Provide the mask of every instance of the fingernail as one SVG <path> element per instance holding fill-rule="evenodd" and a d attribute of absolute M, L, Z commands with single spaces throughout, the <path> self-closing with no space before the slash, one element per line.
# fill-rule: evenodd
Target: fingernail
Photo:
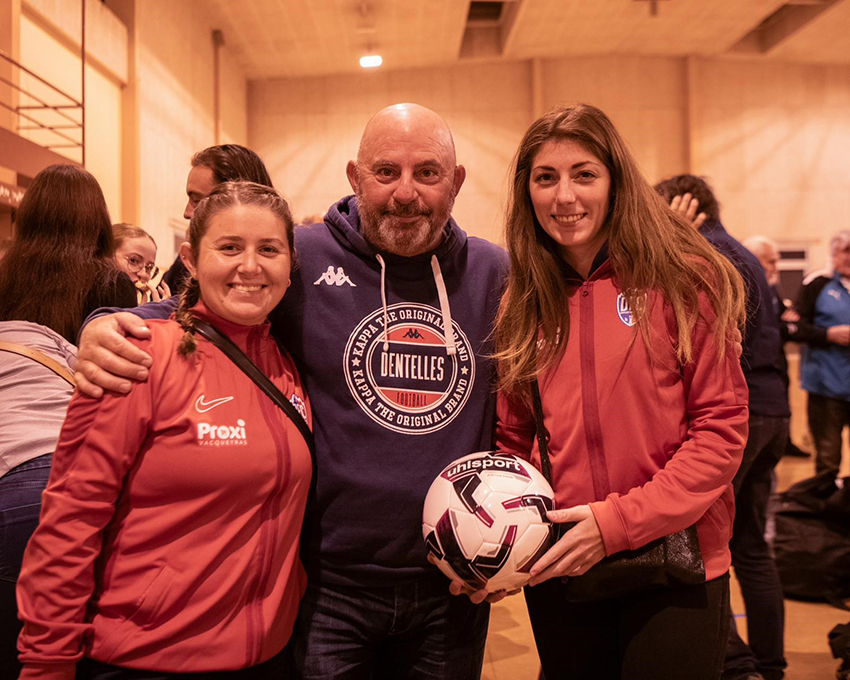
<path fill-rule="evenodd" d="M 138 380 L 145 380 L 148 376 L 148 371 L 146 368 L 142 368 L 137 371 L 137 376 L 136 376 Z"/>
<path fill-rule="evenodd" d="M 128 382 L 122 382 L 119 386 L 119 390 L 124 393 L 126 393 L 130 392 L 132 385 Z"/>

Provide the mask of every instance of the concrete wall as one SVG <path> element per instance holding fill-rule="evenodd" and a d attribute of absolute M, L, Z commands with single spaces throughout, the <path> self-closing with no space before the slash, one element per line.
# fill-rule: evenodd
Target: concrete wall
<path fill-rule="evenodd" d="M 850 66 L 802 66 L 751 61 L 614 56 L 468 64 L 437 69 L 390 72 L 366 72 L 353 76 L 271 80 L 248 83 L 248 143 L 266 159 L 275 182 L 291 200 L 295 214 L 302 216 L 325 210 L 335 199 L 350 192 L 344 173 L 346 161 L 355 156 L 360 133 L 369 116 L 386 105 L 411 100 L 433 108 L 447 119 L 455 135 L 459 161 L 468 167 L 468 178 L 456 204 L 455 217 L 468 232 L 499 242 L 506 175 L 518 142 L 537 112 L 559 103 L 581 101 L 598 105 L 610 115 L 628 142 L 648 179 L 653 182 L 684 171 L 707 176 L 716 189 L 728 228 L 740 238 L 759 233 L 772 235 L 785 245 L 809 247 L 811 267 L 823 264 L 830 233 L 847 226 L 850 210 Z"/>

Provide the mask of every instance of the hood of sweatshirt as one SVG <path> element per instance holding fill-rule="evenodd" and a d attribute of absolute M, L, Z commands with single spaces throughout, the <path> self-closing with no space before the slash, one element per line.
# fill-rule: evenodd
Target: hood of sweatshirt
<path fill-rule="evenodd" d="M 432 276 L 438 293 L 440 308 L 445 328 L 452 328 L 451 309 L 441 268 L 440 261 L 449 259 L 465 245 L 467 237 L 451 216 L 443 229 L 443 238 L 437 247 L 430 251 L 410 257 L 402 256 L 379 250 L 366 240 L 363 234 L 355 197 L 351 195 L 342 199 L 331 207 L 326 216 L 325 221 L 334 237 L 343 247 L 365 258 L 377 261 L 381 268 L 381 296 L 384 314 L 384 349 L 389 349 L 389 342 L 386 336 L 388 327 L 388 314 L 386 288 L 387 269 L 392 268 L 392 277 L 419 282 L 425 276 Z M 446 348 L 449 355 L 457 354 L 456 344 L 452 334 L 446 334 Z"/>

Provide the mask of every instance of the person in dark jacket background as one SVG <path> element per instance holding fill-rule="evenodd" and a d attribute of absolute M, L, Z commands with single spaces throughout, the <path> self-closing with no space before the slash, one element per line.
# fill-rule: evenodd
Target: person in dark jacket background
<path fill-rule="evenodd" d="M 837 475 L 840 470 L 843 429 L 850 424 L 850 230 L 836 232 L 829 245 L 834 269 L 832 276 L 818 276 L 804 283 L 794 307 L 800 316 L 795 340 L 805 343 L 801 366 L 801 381 L 803 389 L 808 392 L 808 411 L 809 425 L 816 448 L 816 472 Z"/>
<path fill-rule="evenodd" d="M 736 511 L 731 542 L 732 561 L 742 593 L 747 614 L 748 644 L 739 637 L 735 624 L 731 626 L 722 680 L 742 680 L 761 677 L 767 680 L 779 680 L 784 677 L 784 602 L 777 569 L 764 536 L 768 501 L 771 487 L 771 473 L 783 454 L 788 437 L 790 413 L 785 382 L 784 357 L 779 327 L 773 304 L 773 296 L 764 271 L 757 258 L 727 232 L 721 223 L 719 204 L 707 181 L 693 175 L 680 175 L 658 183 L 656 189 L 675 207 L 696 213 L 693 201 L 697 202 L 701 220 L 697 228 L 714 247 L 732 262 L 744 279 L 747 293 L 747 315 L 741 364 L 749 389 L 749 436 L 741 466 L 734 480 Z"/>
<path fill-rule="evenodd" d="M 239 181 L 253 182 L 265 186 L 273 188 L 273 183 L 263 162 L 255 152 L 238 144 L 224 144 L 206 148 L 194 155 L 191 160 L 191 166 L 186 185 L 187 202 L 183 217 L 187 220 L 191 220 L 195 209 L 200 201 L 205 197 L 220 183 Z M 184 284 L 188 277 L 188 272 L 178 254 L 172 265 L 162 277 L 162 282 L 171 294 L 177 295 L 181 292 Z"/>

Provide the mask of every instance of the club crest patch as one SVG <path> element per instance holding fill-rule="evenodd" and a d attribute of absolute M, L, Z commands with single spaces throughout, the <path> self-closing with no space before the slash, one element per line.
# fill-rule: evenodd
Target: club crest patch
<path fill-rule="evenodd" d="M 617 313 L 621 321 L 627 326 L 631 327 L 635 325 L 636 321 L 636 317 L 628 305 L 627 300 L 624 294 L 620 293 L 616 299 Z"/>
<path fill-rule="evenodd" d="M 467 402 L 475 380 L 475 364 L 469 341 L 458 324 L 452 321 L 452 330 L 458 353 L 454 356 L 447 355 L 442 315 L 438 309 L 424 304 L 403 302 L 389 306 L 387 329 L 388 349 L 384 350 L 384 312 L 379 307 L 358 325 L 349 337 L 343 357 L 346 382 L 354 399 L 367 415 L 385 428 L 404 434 L 426 434 L 443 428 L 455 418 Z"/>
<path fill-rule="evenodd" d="M 296 394 L 297 393 L 292 393 L 289 399 L 290 403 L 294 406 L 305 422 L 308 422 L 308 415 L 306 405 L 303 399 Z"/>

